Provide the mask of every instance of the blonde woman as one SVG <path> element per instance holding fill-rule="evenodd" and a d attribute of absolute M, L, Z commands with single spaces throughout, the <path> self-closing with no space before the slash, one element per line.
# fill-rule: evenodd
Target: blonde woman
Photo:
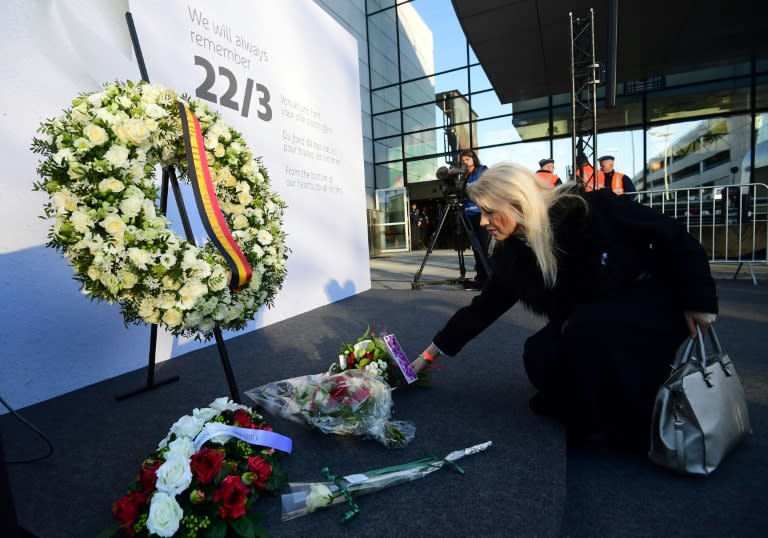
<path fill-rule="evenodd" d="M 545 327 L 526 341 L 522 358 L 529 378 L 539 392 L 531 400 L 532 410 L 559 418 L 567 426 L 570 440 L 578 440 L 595 433 L 610 432 L 646 450 L 655 393 L 667 375 L 676 350 L 688 334 L 695 334 L 696 324 L 705 330 L 714 322 L 718 308 L 716 292 L 704 249 L 679 223 L 650 208 L 606 189 L 585 193 L 574 181 L 552 189 L 525 167 L 512 163 L 500 163 L 489 168 L 480 179 L 468 186 L 468 194 L 481 210 L 481 223 L 496 241 L 491 262 L 493 275 L 481 293 L 467 306 L 457 311 L 412 365 L 418 372 L 442 354 L 454 355 L 516 303 L 549 320 Z"/>

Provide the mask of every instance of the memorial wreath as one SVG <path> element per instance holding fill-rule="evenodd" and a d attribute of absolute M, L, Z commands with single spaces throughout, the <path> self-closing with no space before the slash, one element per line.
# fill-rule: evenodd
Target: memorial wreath
<path fill-rule="evenodd" d="M 44 206 L 44 217 L 55 219 L 48 235 L 48 246 L 58 249 L 71 265 L 84 293 L 95 299 L 119 303 L 126 323 L 163 324 L 172 334 L 209 340 L 215 328 L 242 330 L 262 305 L 270 305 L 286 274 L 287 251 L 281 226 L 285 203 L 271 191 L 268 174 L 260 159 L 254 156 L 240 133 L 228 126 L 202 102 L 178 95 L 175 91 L 155 84 L 128 81 L 109 83 L 101 91 L 77 96 L 62 116 L 42 122 L 32 144 L 33 151 L 44 156 L 37 169 L 41 180 L 33 185 L 50 196 Z M 189 181 L 190 171 L 179 103 L 198 119 L 199 149 L 207 163 L 206 176 L 215 193 L 213 203 L 219 207 L 224 222 L 218 222 L 241 251 L 253 277 L 232 286 L 233 272 L 221 250 L 208 240 L 201 248 L 178 236 L 157 206 L 156 166 L 176 168 L 182 180 Z"/>

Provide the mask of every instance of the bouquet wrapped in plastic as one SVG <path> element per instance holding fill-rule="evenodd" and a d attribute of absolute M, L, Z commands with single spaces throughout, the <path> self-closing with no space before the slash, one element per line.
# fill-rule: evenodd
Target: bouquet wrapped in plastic
<path fill-rule="evenodd" d="M 266 411 L 291 420 L 305 424 L 324 433 L 343 435 L 357 435 L 377 440 L 389 448 L 398 448 L 406 445 L 415 437 L 415 426 L 409 422 L 392 420 L 392 406 L 391 387 L 378 376 L 364 370 L 354 370 L 303 376 L 270 383 L 250 390 L 245 393 Z"/>
<path fill-rule="evenodd" d="M 464 449 L 451 452 L 443 458 L 435 456 L 429 456 L 412 462 L 341 477 L 332 475 L 327 467 L 321 470 L 327 481 L 289 483 L 290 493 L 282 494 L 282 520 L 285 521 L 306 515 L 320 508 L 325 508 L 341 503 L 347 502 L 350 508 L 342 515 L 341 524 L 346 523 L 355 517 L 360 511 L 354 499 L 383 489 L 422 478 L 446 466 L 462 474 L 465 472 L 455 462 L 460 459 L 484 451 L 492 445 L 491 440 Z"/>

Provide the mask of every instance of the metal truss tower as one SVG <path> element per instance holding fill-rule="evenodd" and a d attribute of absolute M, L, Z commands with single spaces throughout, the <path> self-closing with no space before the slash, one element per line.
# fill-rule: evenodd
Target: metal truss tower
<path fill-rule="evenodd" d="M 596 181 L 594 172 L 597 168 L 597 86 L 600 82 L 599 65 L 595 60 L 594 10 L 590 8 L 589 18 L 574 18 L 573 13 L 569 13 L 571 38 L 571 69 L 572 83 L 571 87 L 572 107 L 572 169 L 575 175 L 584 176 L 584 164 L 591 164 L 593 172 L 585 179 L 593 181 L 593 188 Z"/>

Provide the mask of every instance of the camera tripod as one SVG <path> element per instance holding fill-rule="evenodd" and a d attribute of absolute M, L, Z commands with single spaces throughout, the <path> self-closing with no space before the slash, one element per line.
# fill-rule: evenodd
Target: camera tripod
<path fill-rule="evenodd" d="M 466 278 L 466 268 L 464 258 L 464 247 L 462 231 L 466 233 L 472 247 L 475 251 L 484 267 L 487 275 L 491 274 L 490 267 L 479 240 L 465 212 L 461 201 L 456 196 L 450 199 L 446 198 L 447 207 L 442 216 L 439 224 L 431 239 L 422 263 L 411 284 L 412 290 L 426 285 L 449 284 L 463 284 L 470 279 Z M 449 214 L 453 214 L 455 219 L 457 243 L 456 245 L 458 256 L 460 276 L 454 279 L 421 281 L 421 275 L 444 226 Z"/>

